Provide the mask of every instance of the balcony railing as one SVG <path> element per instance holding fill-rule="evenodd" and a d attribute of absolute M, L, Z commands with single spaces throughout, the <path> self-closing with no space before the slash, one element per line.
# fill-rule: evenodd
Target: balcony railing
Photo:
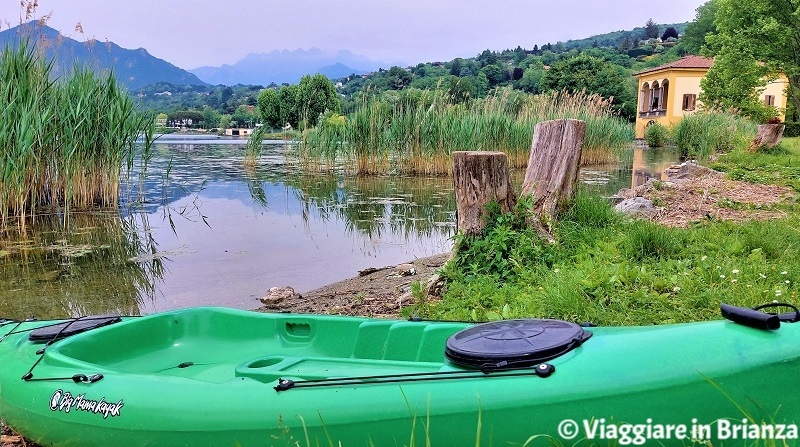
<path fill-rule="evenodd" d="M 639 117 L 642 118 L 653 118 L 666 116 L 666 110 L 664 109 L 656 109 L 658 110 L 644 111 L 639 112 Z"/>

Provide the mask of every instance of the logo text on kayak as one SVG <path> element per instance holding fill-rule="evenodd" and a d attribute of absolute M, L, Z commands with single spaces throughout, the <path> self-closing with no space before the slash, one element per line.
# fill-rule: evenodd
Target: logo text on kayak
<path fill-rule="evenodd" d="M 86 399 L 85 394 L 73 395 L 68 391 L 58 389 L 52 395 L 50 401 L 50 409 L 53 411 L 61 411 L 68 414 L 71 410 L 90 412 L 96 414 L 101 414 L 104 418 L 120 416 L 120 411 L 124 404 L 123 399 L 115 403 L 107 402 L 104 396 L 98 400 Z"/>

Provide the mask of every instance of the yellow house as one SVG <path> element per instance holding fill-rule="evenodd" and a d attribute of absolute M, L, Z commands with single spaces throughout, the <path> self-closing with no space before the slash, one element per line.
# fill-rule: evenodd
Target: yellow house
<path fill-rule="evenodd" d="M 637 73 L 633 76 L 638 77 L 639 93 L 637 108 L 638 112 L 635 127 L 635 138 L 644 138 L 645 130 L 648 125 L 655 122 L 668 127 L 681 121 L 684 116 L 694 113 L 700 108 L 701 104 L 698 98 L 701 91 L 700 82 L 712 65 L 713 59 L 700 56 L 687 56 L 676 61 Z M 782 74 L 778 79 L 769 82 L 760 94 L 760 99 L 767 105 L 773 106 L 779 109 L 783 121 L 787 100 L 786 88 L 788 84 L 788 78 Z"/>

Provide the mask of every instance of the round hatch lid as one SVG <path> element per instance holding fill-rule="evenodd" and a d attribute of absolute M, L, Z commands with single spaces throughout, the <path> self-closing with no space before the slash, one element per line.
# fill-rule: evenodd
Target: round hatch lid
<path fill-rule="evenodd" d="M 106 314 L 102 315 L 87 316 L 40 328 L 33 331 L 29 334 L 29 340 L 36 342 L 47 342 L 62 339 L 76 334 L 122 321 L 119 316 Z"/>
<path fill-rule="evenodd" d="M 553 359 L 580 345 L 593 335 L 577 324 L 560 320 L 544 319 L 520 319 L 491 322 L 475 325 L 451 336 L 446 343 L 445 356 L 454 363 L 470 367 L 480 367 L 507 362 L 507 367 L 518 366 L 527 366 Z"/>

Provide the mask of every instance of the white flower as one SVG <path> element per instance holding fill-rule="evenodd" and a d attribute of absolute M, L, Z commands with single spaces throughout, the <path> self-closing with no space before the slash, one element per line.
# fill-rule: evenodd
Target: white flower
<path fill-rule="evenodd" d="M 677 286 L 676 285 L 673 289 L 674 292 L 677 292 L 681 290 L 681 288 Z"/>
<path fill-rule="evenodd" d="M 724 275 L 720 275 L 720 278 L 723 279 L 727 276 Z"/>
<path fill-rule="evenodd" d="M 701 259 L 701 261 L 703 261 L 707 259 L 707 256 L 704 255 Z"/>
<path fill-rule="evenodd" d="M 731 280 L 732 283 L 736 283 L 737 282 L 737 278 L 736 280 L 735 278 Z"/>
<path fill-rule="evenodd" d="M 553 271 L 554 273 L 558 273 L 559 271 L 559 269 L 554 269 Z"/>
<path fill-rule="evenodd" d="M 787 271 L 783 271 L 782 270 L 781 275 L 787 275 L 788 273 Z"/>
<path fill-rule="evenodd" d="M 737 269 L 735 269 L 733 270 L 732 271 L 733 274 L 738 274 L 739 272 L 739 270 Z"/>
<path fill-rule="evenodd" d="M 760 273 L 759 272 L 759 276 L 763 279 L 766 279 L 767 278 L 764 274 Z"/>

